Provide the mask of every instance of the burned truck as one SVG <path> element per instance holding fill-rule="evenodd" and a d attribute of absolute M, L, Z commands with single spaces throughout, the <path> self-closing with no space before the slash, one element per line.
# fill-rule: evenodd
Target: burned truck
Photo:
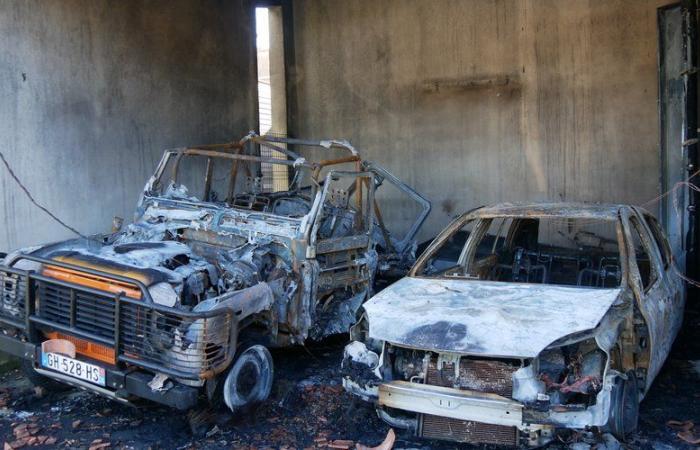
<path fill-rule="evenodd" d="M 181 409 L 192 408 L 204 399 L 235 411 L 265 399 L 270 393 L 274 364 L 268 348 L 292 345 L 346 331 L 356 320 L 356 310 L 372 294 L 375 277 L 400 273 L 411 266 L 415 250 L 414 236 L 430 210 L 429 202 L 378 165 L 364 160 L 347 141 L 312 141 L 258 136 L 252 133 L 234 143 L 167 150 L 139 200 L 134 222 L 113 232 L 19 250 L 6 255 L 0 270 L 0 350 L 21 357 L 26 374 L 34 382 L 49 388 L 77 386 L 124 403 L 143 398 Z M 411 203 L 416 214 L 401 237 L 386 228 L 376 193 L 389 184 Z M 329 156 L 313 162 L 310 155 Z"/>

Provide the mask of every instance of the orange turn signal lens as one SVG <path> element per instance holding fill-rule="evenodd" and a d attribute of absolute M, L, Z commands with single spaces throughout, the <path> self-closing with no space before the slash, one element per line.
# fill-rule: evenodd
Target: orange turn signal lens
<path fill-rule="evenodd" d="M 99 361 L 110 364 L 116 364 L 115 352 L 114 349 L 100 344 L 95 343 L 58 332 L 50 332 L 44 334 L 51 339 L 62 339 L 70 341 L 75 345 L 76 353 L 93 359 Z"/>

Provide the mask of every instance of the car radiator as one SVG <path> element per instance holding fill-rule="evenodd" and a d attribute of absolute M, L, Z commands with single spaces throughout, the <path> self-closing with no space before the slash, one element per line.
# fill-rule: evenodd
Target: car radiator
<path fill-rule="evenodd" d="M 455 383 L 455 372 L 454 363 L 443 363 L 442 370 L 438 370 L 437 359 L 433 358 L 430 362 L 427 370 L 425 384 L 449 387 L 457 387 L 482 392 L 497 394 L 508 398 L 512 397 L 512 374 L 520 365 L 496 360 L 478 360 L 464 358 L 460 359 L 459 378 Z M 425 438 L 447 440 L 475 444 L 518 445 L 518 428 L 450 418 L 432 415 L 422 414 L 419 419 L 419 435 Z"/>

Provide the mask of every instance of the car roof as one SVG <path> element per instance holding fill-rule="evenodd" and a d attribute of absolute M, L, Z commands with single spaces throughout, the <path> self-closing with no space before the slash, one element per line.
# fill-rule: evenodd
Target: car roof
<path fill-rule="evenodd" d="M 578 218 L 589 218 L 605 220 L 618 220 L 621 211 L 627 209 L 630 213 L 633 206 L 624 204 L 608 204 L 564 202 L 551 203 L 543 202 L 532 202 L 530 203 L 502 203 L 483 207 L 470 212 L 470 216 L 483 218 L 494 217 L 555 217 Z"/>

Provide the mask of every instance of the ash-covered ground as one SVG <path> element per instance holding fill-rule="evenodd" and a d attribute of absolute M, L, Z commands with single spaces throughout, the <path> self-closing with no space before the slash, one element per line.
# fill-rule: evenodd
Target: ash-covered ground
<path fill-rule="evenodd" d="M 0 440 L 8 450 L 20 444 L 25 448 L 85 448 L 183 449 L 232 448 L 240 449 L 287 448 L 354 448 L 355 443 L 377 446 L 384 438 L 390 428 L 379 420 L 368 405 L 356 401 L 341 389 L 338 370 L 345 338 L 341 337 L 320 344 L 274 352 L 276 378 L 271 398 L 255 410 L 238 417 L 221 414 L 200 414 L 195 422 L 201 425 L 203 436 L 192 435 L 187 414 L 152 404 L 145 404 L 138 408 L 124 406 L 83 391 L 38 395 L 17 370 L 10 371 L 0 378 Z M 669 421 L 699 424 L 689 432 L 700 434 L 700 319 L 700 313 L 689 311 L 686 327 L 667 363 L 641 407 L 640 430 L 632 442 L 622 447 L 661 450 L 698 448 L 677 437 L 683 425 L 669 426 Z M 434 441 L 422 441 L 398 431 L 395 448 L 447 449 L 472 447 Z M 550 448 L 600 449 L 617 447 L 603 442 L 599 435 L 577 435 L 575 444 L 552 444 Z"/>

